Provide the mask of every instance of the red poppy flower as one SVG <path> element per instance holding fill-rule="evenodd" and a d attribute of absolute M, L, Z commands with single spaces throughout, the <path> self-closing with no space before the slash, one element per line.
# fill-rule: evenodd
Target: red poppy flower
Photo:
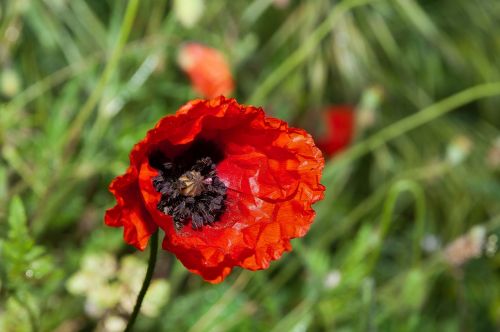
<path fill-rule="evenodd" d="M 355 118 L 352 106 L 345 105 L 341 106 L 333 106 L 328 108 L 323 112 L 324 120 L 326 124 L 326 132 L 324 135 L 317 139 L 317 146 L 322 150 L 325 155 L 332 156 L 342 150 L 348 145 L 350 144 L 353 138 L 355 126 Z"/>
<path fill-rule="evenodd" d="M 230 69 L 223 55 L 218 50 L 195 43 L 188 43 L 183 45 L 179 53 L 178 62 L 180 66 L 188 75 L 196 91 L 206 98 L 214 98 L 220 95 L 230 95 L 234 88 L 234 84 Z"/>
<path fill-rule="evenodd" d="M 265 116 L 261 108 L 240 105 L 233 99 L 221 97 L 211 100 L 195 100 L 181 107 L 176 114 L 162 118 L 143 140 L 135 145 L 130 155 L 130 166 L 125 173 L 111 181 L 110 190 L 116 197 L 117 205 L 106 212 L 105 223 L 110 226 L 124 227 L 124 237 L 126 242 L 142 250 L 146 247 L 150 236 L 159 226 L 165 233 L 163 248 L 173 253 L 191 271 L 214 283 L 222 281 L 235 266 L 256 270 L 267 268 L 272 260 L 276 260 L 286 251 L 291 250 L 290 239 L 305 236 L 315 215 L 311 205 L 323 197 L 324 188 L 319 182 L 324 163 L 320 150 L 316 148 L 310 135 L 301 129 L 291 128 L 283 121 Z"/>

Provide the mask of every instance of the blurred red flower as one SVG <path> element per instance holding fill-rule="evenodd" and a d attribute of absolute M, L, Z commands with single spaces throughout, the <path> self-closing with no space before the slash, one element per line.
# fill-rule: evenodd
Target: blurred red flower
<path fill-rule="evenodd" d="M 214 98 L 220 95 L 230 95 L 234 88 L 233 78 L 228 64 L 222 53 L 215 49 L 196 43 L 186 43 L 180 49 L 178 57 L 178 63 L 182 70 L 186 72 L 190 79 L 195 90 L 200 94 L 206 98 Z"/>
<path fill-rule="evenodd" d="M 221 282 L 236 265 L 251 270 L 267 269 L 271 260 L 276 260 L 286 251 L 291 251 L 290 239 L 305 236 L 316 213 L 310 206 L 323 198 L 324 188 L 319 182 L 324 164 L 322 155 L 310 135 L 301 129 L 291 128 L 283 121 L 265 116 L 261 108 L 240 105 L 235 100 L 222 97 L 210 100 L 195 100 L 181 107 L 176 114 L 163 117 L 132 150 L 130 156 L 130 165 L 125 174 L 113 179 L 109 189 L 116 196 L 117 204 L 106 212 L 105 223 L 110 226 L 124 227 L 124 237 L 126 242 L 142 250 L 146 247 L 150 236 L 159 226 L 165 233 L 163 248 L 173 253 L 191 271 L 214 283 Z"/>
<path fill-rule="evenodd" d="M 323 152 L 327 156 L 332 156 L 342 150 L 351 143 L 354 135 L 355 126 L 354 107 L 347 105 L 343 105 L 339 106 L 332 106 L 325 109 L 323 113 L 326 129 L 325 134 L 321 136 L 317 139 L 317 145 Z"/>

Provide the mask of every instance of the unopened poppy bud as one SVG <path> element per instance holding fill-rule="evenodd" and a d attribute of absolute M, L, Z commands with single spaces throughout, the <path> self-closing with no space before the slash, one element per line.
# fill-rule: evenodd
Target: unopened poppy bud
<path fill-rule="evenodd" d="M 325 126 L 323 129 L 323 133 L 318 135 L 317 142 L 318 147 L 320 148 L 325 155 L 330 157 L 345 149 L 351 142 L 354 136 L 355 125 L 354 108 L 348 105 L 340 105 L 338 106 L 332 106 L 324 109 L 322 114 Z"/>

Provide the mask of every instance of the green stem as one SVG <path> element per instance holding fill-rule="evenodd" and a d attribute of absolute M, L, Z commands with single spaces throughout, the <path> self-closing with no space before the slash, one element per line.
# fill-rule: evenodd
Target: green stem
<path fill-rule="evenodd" d="M 157 258 L 158 244 L 158 231 L 155 231 L 152 235 L 150 241 L 151 245 L 150 248 L 150 255 L 146 275 L 144 279 L 143 284 L 139 293 L 132 313 L 129 318 L 125 332 L 129 332 L 131 331 L 138 315 L 144 298 L 151 281 L 155 267 Z"/>
<path fill-rule="evenodd" d="M 415 181 L 406 180 L 402 180 L 393 185 L 390 191 L 389 195 L 384 205 L 380 229 L 380 234 L 382 241 L 386 237 L 393 220 L 393 216 L 398 198 L 405 192 L 412 194 L 415 202 L 415 219 L 414 224 L 416 228 L 415 232 L 413 232 L 412 255 L 412 264 L 415 265 L 419 264 L 420 260 L 420 245 L 425 229 L 425 212 L 426 208 L 425 197 L 423 190 Z"/>
<path fill-rule="evenodd" d="M 425 197 L 422 189 L 416 182 L 408 180 L 401 180 L 394 184 L 390 190 L 389 195 L 384 204 L 379 230 L 379 240 L 380 242 L 374 250 L 369 260 L 369 271 L 373 271 L 377 263 L 383 244 L 393 220 L 393 216 L 396 206 L 397 201 L 403 192 L 409 192 L 414 196 L 415 204 L 415 223 L 416 231 L 413 236 L 412 251 L 413 251 L 412 264 L 413 267 L 420 263 L 420 243 L 423 236 L 425 221 Z"/>

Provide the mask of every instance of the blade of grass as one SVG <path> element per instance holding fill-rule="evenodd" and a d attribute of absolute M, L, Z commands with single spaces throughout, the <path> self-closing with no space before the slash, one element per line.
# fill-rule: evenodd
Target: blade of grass
<path fill-rule="evenodd" d="M 270 73 L 262 83 L 258 84 L 256 89 L 249 99 L 249 104 L 259 105 L 263 104 L 266 96 L 296 68 L 313 52 L 321 41 L 331 32 L 332 28 L 342 15 L 351 10 L 357 7 L 365 5 L 376 0 L 353 0 L 349 1 L 344 1 L 333 7 L 333 9 L 321 25 L 312 33 L 307 42 L 294 52 L 280 65 Z"/>
<path fill-rule="evenodd" d="M 90 116 L 95 108 L 104 90 L 106 85 L 118 66 L 122 53 L 124 47 L 132 29 L 133 24 L 139 5 L 139 0 L 130 0 L 128 3 L 117 41 L 113 49 L 109 60 L 105 67 L 103 72 L 94 90 L 80 110 L 68 131 L 66 139 L 66 150 L 71 150 L 86 121 Z M 67 153 L 68 156 L 71 153 Z"/>

